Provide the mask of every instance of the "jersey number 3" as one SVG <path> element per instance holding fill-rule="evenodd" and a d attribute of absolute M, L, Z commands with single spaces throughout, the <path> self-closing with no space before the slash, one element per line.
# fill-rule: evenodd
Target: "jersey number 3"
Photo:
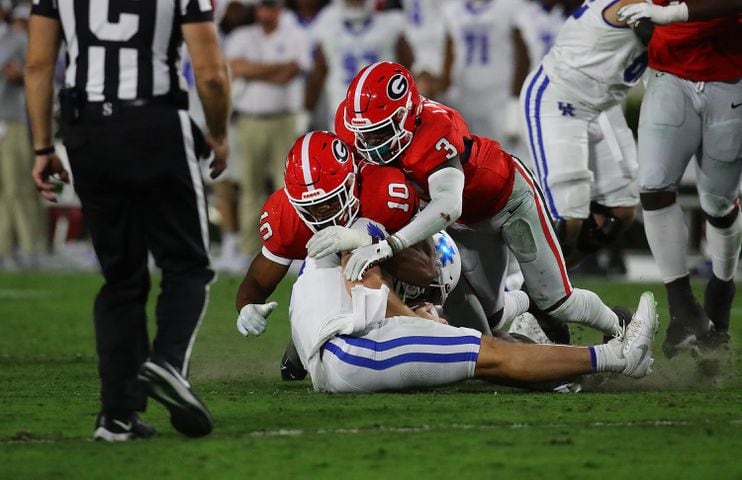
<path fill-rule="evenodd" d="M 435 147 L 437 151 L 445 150 L 446 154 L 445 159 L 452 159 L 458 155 L 458 151 L 456 147 L 452 144 L 444 137 L 443 137 L 436 143 Z"/>

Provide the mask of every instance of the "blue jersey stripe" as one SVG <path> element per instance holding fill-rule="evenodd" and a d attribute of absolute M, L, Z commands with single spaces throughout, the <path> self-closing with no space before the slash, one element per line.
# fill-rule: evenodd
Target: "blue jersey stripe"
<path fill-rule="evenodd" d="M 352 365 L 373 370 L 385 370 L 404 363 L 447 363 L 470 362 L 476 362 L 478 354 L 477 352 L 447 353 L 448 354 L 434 353 L 424 353 L 418 352 L 401 354 L 397 356 L 382 360 L 376 360 L 354 355 L 344 351 L 338 346 L 329 341 L 324 344 L 324 349 L 332 353 L 342 362 Z"/>
<path fill-rule="evenodd" d="M 534 161 L 539 179 L 542 178 L 539 162 L 538 153 L 535 147 L 531 115 L 531 105 L 530 107 L 532 91 L 539 79 L 543 71 L 543 67 L 539 67 L 538 71 L 529 84 L 526 95 L 526 124 L 528 129 L 528 133 L 531 153 Z"/>
<path fill-rule="evenodd" d="M 454 337 L 411 336 L 396 338 L 388 341 L 378 342 L 365 338 L 355 337 L 344 335 L 339 335 L 338 338 L 340 338 L 348 344 L 355 347 L 381 352 L 393 349 L 397 347 L 409 345 L 441 345 L 445 346 L 452 345 L 478 345 L 482 342 L 478 336 L 470 335 Z"/>

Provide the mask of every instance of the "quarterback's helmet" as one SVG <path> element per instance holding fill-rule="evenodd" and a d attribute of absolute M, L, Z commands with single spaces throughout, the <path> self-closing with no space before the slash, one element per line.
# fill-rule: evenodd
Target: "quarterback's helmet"
<path fill-rule="evenodd" d="M 411 143 L 415 126 L 416 118 L 422 106 L 422 100 L 411 74 L 404 66 L 391 62 L 378 62 L 364 68 L 355 76 L 348 89 L 345 101 L 344 122 L 346 127 L 355 134 L 355 148 L 365 159 L 378 164 L 387 164 L 398 158 Z"/>
<path fill-rule="evenodd" d="M 450 293 L 456 286 L 460 278 L 462 265 L 459 251 L 454 241 L 445 231 L 440 231 L 433 236 L 435 262 L 436 266 L 436 277 L 427 288 L 423 288 L 398 281 L 394 282 L 395 291 L 408 306 L 414 308 L 426 302 L 442 306 Z"/>
<path fill-rule="evenodd" d="M 301 218 L 310 229 L 315 232 L 332 225 L 348 226 L 356 217 L 360 208 L 357 192 L 356 169 L 352 153 L 346 144 L 331 132 L 318 131 L 307 133 L 298 139 L 289 152 L 285 169 L 285 190 L 289 200 Z"/>

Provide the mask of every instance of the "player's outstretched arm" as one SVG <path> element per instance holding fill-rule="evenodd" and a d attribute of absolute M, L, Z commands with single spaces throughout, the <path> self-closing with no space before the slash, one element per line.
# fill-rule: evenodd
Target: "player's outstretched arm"
<path fill-rule="evenodd" d="M 742 13 L 742 0 L 685 0 L 685 2 L 664 6 L 660 6 L 649 3 L 640 3 L 623 7 L 618 12 L 618 19 L 632 25 L 645 17 L 658 25 L 664 25 L 679 22 L 706 20 L 727 15 Z"/>
<path fill-rule="evenodd" d="M 346 277 L 351 280 L 359 280 L 368 268 L 390 258 L 408 247 L 433 236 L 437 232 L 444 229 L 459 218 L 462 211 L 464 180 L 464 175 L 457 156 L 429 176 L 428 183 L 431 200 L 410 223 L 385 240 L 381 242 L 360 248 L 354 251 L 344 270 Z"/>
<path fill-rule="evenodd" d="M 239 313 L 237 321 L 238 331 L 245 336 L 249 334 L 259 335 L 265 330 L 267 317 L 277 305 L 276 301 L 265 304 L 266 299 L 270 296 L 288 271 L 289 266 L 272 261 L 259 253 L 252 262 L 238 290 L 236 298 L 236 306 Z"/>

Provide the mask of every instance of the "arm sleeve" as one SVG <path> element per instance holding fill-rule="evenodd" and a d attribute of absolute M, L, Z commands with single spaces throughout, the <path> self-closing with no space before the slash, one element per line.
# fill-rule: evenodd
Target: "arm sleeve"
<path fill-rule="evenodd" d="M 460 217 L 462 210 L 464 182 L 464 174 L 458 168 L 447 167 L 439 170 L 430 175 L 428 179 L 429 191 L 431 200 L 408 225 L 393 235 L 400 241 L 402 248 L 406 248 L 430 237 L 454 222 Z"/>
<path fill-rule="evenodd" d="M 33 2 L 31 13 L 35 15 L 38 15 L 54 19 L 59 20 L 59 15 L 57 3 L 57 0 L 37 0 Z"/>
<path fill-rule="evenodd" d="M 213 9 L 211 0 L 178 0 L 181 9 L 180 24 L 190 23 L 207 22 L 213 21 Z"/>

